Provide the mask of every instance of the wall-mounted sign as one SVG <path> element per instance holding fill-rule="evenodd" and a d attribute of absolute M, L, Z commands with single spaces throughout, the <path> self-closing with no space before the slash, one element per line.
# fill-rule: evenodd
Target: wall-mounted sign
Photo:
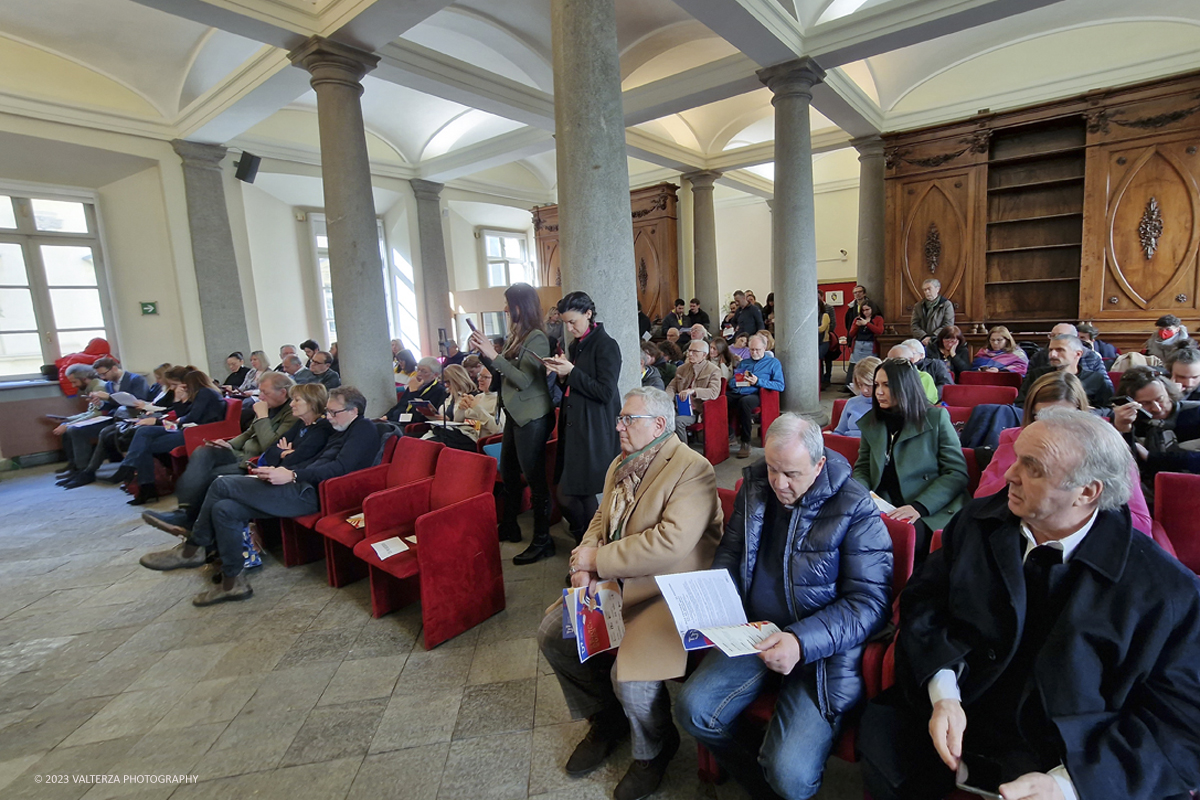
<path fill-rule="evenodd" d="M 158 315 L 157 302 L 155 301 L 153 302 L 141 302 L 140 305 L 142 315 Z"/>
<path fill-rule="evenodd" d="M 843 293 L 840 289 L 835 291 L 827 291 L 825 294 L 825 301 L 827 305 L 834 307 L 838 307 L 843 305 Z"/>

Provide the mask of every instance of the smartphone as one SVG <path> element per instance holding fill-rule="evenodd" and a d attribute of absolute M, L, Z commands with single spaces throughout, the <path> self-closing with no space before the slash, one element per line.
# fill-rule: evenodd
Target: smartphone
<path fill-rule="evenodd" d="M 465 320 L 467 325 L 473 333 L 478 332 L 476 327 L 473 321 L 469 316 Z"/>
<path fill-rule="evenodd" d="M 412 407 L 424 416 L 435 415 L 439 413 L 437 408 L 431 403 L 425 400 L 412 400 L 411 405 Z"/>
<path fill-rule="evenodd" d="M 999 792 L 999 786 L 1004 782 L 1000 763 L 994 760 L 983 756 L 964 753 L 956 773 L 956 788 L 992 800 L 1005 800 Z"/>
<path fill-rule="evenodd" d="M 1110 404 L 1113 409 L 1118 408 L 1135 402 L 1134 399 L 1128 396 L 1117 396 L 1112 399 Z M 1139 407 L 1136 412 L 1136 422 L 1148 422 L 1153 418 L 1151 414 L 1143 408 Z"/>

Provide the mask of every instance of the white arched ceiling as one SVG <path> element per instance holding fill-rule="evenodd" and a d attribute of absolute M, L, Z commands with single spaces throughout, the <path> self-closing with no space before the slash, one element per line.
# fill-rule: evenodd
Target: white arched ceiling
<path fill-rule="evenodd" d="M 420 160 L 422 161 L 439 156 L 456 149 L 523 127 L 520 123 L 497 117 L 475 109 L 469 109 L 449 120 L 431 136 L 421 152 Z"/>
<path fill-rule="evenodd" d="M 878 105 L 880 101 L 879 93 L 874 74 L 869 61 L 861 60 L 843 65 L 837 68 L 855 83 L 861 89 Z"/>
<path fill-rule="evenodd" d="M 128 116 L 154 120 L 162 119 L 162 111 L 155 106 L 146 95 L 125 83 L 62 55 L 49 52 L 43 48 L 0 36 L 0 88 L 7 93 L 86 108 L 99 108 Z"/>
<path fill-rule="evenodd" d="M 820 15 L 814 20 L 817 25 L 846 17 L 853 14 L 866 4 L 867 0 L 831 0 L 822 7 Z"/>
<path fill-rule="evenodd" d="M 620 58 L 622 89 L 634 88 L 720 59 L 738 52 L 736 48 L 695 20 L 686 20 L 652 32 L 640 39 L 622 52 Z"/>
<path fill-rule="evenodd" d="M 183 78 L 179 94 L 178 108 L 182 109 L 219 83 L 231 70 L 231 65 L 238 65 L 243 63 L 263 47 L 260 43 L 215 29 L 210 29 L 193 51 L 190 65 Z"/>
<path fill-rule="evenodd" d="M 1071 86 L 1065 93 L 1110 85 L 1112 70 L 1125 66 L 1175 57 L 1191 58 L 1193 66 L 1200 66 L 1200 22 L 1128 21 L 1092 24 L 1032 37 L 993 48 L 949 66 L 922 80 L 899 95 L 887 110 L 896 114 L 910 113 L 949 106 L 976 97 L 982 102 L 991 98 L 1003 98 L 1004 106 L 1011 106 L 1036 93 L 1043 98 L 1057 86 Z M 1077 78 L 1085 79 L 1095 75 L 1096 85 L 1073 86 L 1067 82 Z"/>
<path fill-rule="evenodd" d="M 553 75 L 547 39 L 545 51 L 540 40 L 513 26 L 506 13 L 504 21 L 493 16 L 494 7 L 476 9 L 464 4 L 449 7 L 406 32 L 402 38 L 523 84 L 549 92 L 553 91 Z"/>
<path fill-rule="evenodd" d="M 298 103 L 282 109 L 249 129 L 243 134 L 233 140 L 234 144 L 254 152 L 261 144 L 273 144 L 288 148 L 294 148 L 320 154 L 320 139 L 316 106 Z M 366 124 L 366 139 L 369 158 L 373 161 L 399 164 L 412 163 L 396 145 Z"/>

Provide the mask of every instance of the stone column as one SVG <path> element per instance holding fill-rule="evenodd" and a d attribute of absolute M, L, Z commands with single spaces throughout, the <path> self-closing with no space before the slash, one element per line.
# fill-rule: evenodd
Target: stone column
<path fill-rule="evenodd" d="M 363 89 L 360 79 L 377 64 L 379 57 L 315 36 L 289 55 L 293 64 L 308 71 L 317 96 L 320 142 L 333 304 L 343 382 L 357 387 L 366 396 L 368 416 L 380 416 L 397 402 L 389 343 L 390 335 L 368 156 L 360 99 Z"/>
<path fill-rule="evenodd" d="M 772 216 L 772 268 L 776 306 L 775 317 L 776 353 L 782 363 L 787 388 L 783 398 L 783 410 L 819 417 L 819 376 L 815 220 L 810 118 L 811 88 L 823 79 L 824 71 L 807 56 L 798 60 L 760 70 L 757 75 L 772 91 L 775 110 L 775 191 Z"/>
<path fill-rule="evenodd" d="M 431 347 L 437 348 L 439 329 L 444 329 L 447 339 L 454 339 L 453 316 L 449 296 L 450 288 L 440 202 L 440 194 L 445 184 L 419 179 L 410 179 L 416 200 L 422 282 L 427 329 Z"/>
<path fill-rule="evenodd" d="M 621 392 L 640 386 L 640 358 L 631 211 L 614 0 L 551 0 L 558 191 L 560 218 L 560 248 L 564 294 L 578 290 L 591 295 L 607 332 L 619 343 L 622 355 Z"/>
<path fill-rule="evenodd" d="M 851 144 L 858 150 L 860 165 L 857 270 L 857 282 L 866 287 L 869 297 L 881 304 L 886 304 L 885 291 L 885 170 L 884 147 L 880 136 L 871 136 L 852 140 Z"/>
<path fill-rule="evenodd" d="M 695 294 L 701 302 L 701 307 L 709 313 L 714 325 L 719 327 L 721 316 L 718 271 L 713 193 L 715 181 L 722 173 L 714 171 L 699 171 L 683 176 L 690 183 L 692 195 L 695 279 Z"/>
<path fill-rule="evenodd" d="M 203 327 L 207 370 L 215 379 L 223 379 L 226 373 L 225 359 L 231 352 L 240 351 L 249 356 L 249 340 L 239 275 L 226 202 L 221 163 L 227 151 L 225 147 L 174 139 L 171 144 L 182 160 L 192 251 Z"/>
<path fill-rule="evenodd" d="M 775 280 L 773 264 L 768 267 L 768 291 L 775 291 Z M 774 197 L 765 200 L 770 215 L 774 220 L 775 201 Z M 763 300 L 764 304 L 766 300 L 764 296 Z"/>

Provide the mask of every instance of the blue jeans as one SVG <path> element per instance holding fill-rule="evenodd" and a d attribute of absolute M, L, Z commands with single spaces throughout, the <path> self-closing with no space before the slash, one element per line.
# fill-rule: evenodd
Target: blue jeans
<path fill-rule="evenodd" d="M 167 453 L 175 448 L 184 444 L 184 435 L 181 430 L 169 431 L 159 426 L 144 426 L 136 429 L 135 433 L 122 465 L 136 468 L 138 485 L 150 485 L 155 483 L 154 472 L 154 455 Z"/>
<path fill-rule="evenodd" d="M 676 701 L 675 712 L 678 723 L 712 752 L 722 766 L 755 798 L 785 797 L 790 800 L 813 797 L 820 788 L 825 764 L 840 727 L 840 717 L 831 723 L 823 717 L 818 705 L 814 671 L 799 665 L 779 682 L 778 699 L 763 742 L 757 753 L 746 744 L 744 732 L 739 730 L 738 717 L 776 677 L 757 656 L 728 657 L 714 647 L 684 685 Z"/>

